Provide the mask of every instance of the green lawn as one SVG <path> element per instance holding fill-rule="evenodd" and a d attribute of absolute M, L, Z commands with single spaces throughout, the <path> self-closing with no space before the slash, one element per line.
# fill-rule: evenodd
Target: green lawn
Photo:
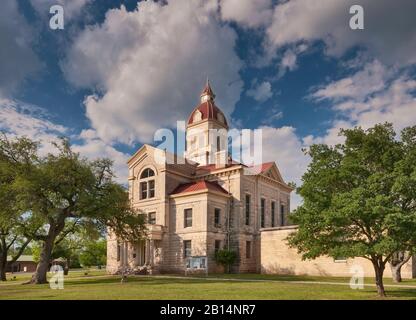
<path fill-rule="evenodd" d="M 29 275 L 17 275 L 15 281 L 9 281 L 5 283 L 0 283 L 0 299 L 186 299 L 246 299 L 250 300 L 263 299 L 378 299 L 375 287 L 367 286 L 362 290 L 351 290 L 348 285 L 321 284 L 316 282 L 348 283 L 348 279 L 343 278 L 285 276 L 253 275 L 212 275 L 207 279 L 203 277 L 194 277 L 190 278 L 157 276 L 130 276 L 125 283 L 120 283 L 120 276 L 107 276 L 104 271 L 94 270 L 85 275 L 83 271 L 72 271 L 65 279 L 65 288 L 61 290 L 51 290 L 48 285 L 22 285 L 23 282 L 29 279 Z M 416 299 L 416 280 L 406 280 L 398 287 L 386 287 L 388 298 L 393 299 Z M 371 279 L 366 279 L 366 284 L 374 283 Z M 299 283 L 299 281 L 308 281 L 308 283 Z M 386 279 L 386 283 L 392 282 Z M 407 285 L 415 288 L 405 287 Z"/>

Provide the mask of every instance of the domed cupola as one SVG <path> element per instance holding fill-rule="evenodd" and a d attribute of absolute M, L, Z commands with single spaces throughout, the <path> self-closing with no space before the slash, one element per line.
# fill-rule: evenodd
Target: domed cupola
<path fill-rule="evenodd" d="M 188 119 L 186 131 L 186 146 L 185 157 L 202 165 L 225 163 L 227 158 L 227 145 L 228 141 L 227 137 L 228 129 L 228 125 L 225 117 L 223 113 L 215 104 L 215 96 L 208 80 L 200 96 L 200 103 L 193 111 Z"/>
<path fill-rule="evenodd" d="M 223 112 L 215 105 L 215 95 L 211 87 L 209 80 L 207 82 L 200 96 L 200 104 L 194 109 L 189 118 L 187 124 L 189 126 L 207 120 L 213 120 L 220 123 L 223 127 L 228 128 L 228 124 Z"/>

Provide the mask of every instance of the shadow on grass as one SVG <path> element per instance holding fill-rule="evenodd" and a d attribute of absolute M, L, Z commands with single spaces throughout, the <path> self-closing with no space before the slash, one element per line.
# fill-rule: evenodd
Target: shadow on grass
<path fill-rule="evenodd" d="M 386 289 L 386 294 L 388 298 L 399 298 L 412 299 L 416 299 L 416 289 L 404 289 L 406 288 L 400 289 L 392 289 L 388 288 L 390 289 Z"/>
<path fill-rule="evenodd" d="M 226 280 L 217 279 L 219 280 L 200 278 L 202 279 L 188 278 L 173 278 L 151 277 L 143 276 L 145 277 L 135 276 L 127 277 L 127 280 L 122 284 L 136 283 L 142 285 L 147 285 L 151 286 L 155 285 L 180 284 L 209 284 L 224 283 Z M 101 285 L 99 284 L 121 283 L 121 276 L 111 276 L 108 278 L 95 278 L 75 279 L 74 280 L 68 279 L 65 281 L 65 285 L 75 285 L 92 284 Z M 232 283 L 248 283 L 245 281 L 239 281 L 237 280 Z"/>
<path fill-rule="evenodd" d="M 285 281 L 289 282 L 294 281 L 308 281 L 312 282 L 319 281 L 323 281 L 327 280 L 328 282 L 328 277 L 318 277 L 298 275 L 278 275 L 258 274 L 254 274 L 247 273 L 249 274 L 211 274 L 207 277 L 210 278 L 231 279 L 252 280 L 262 280 Z M 345 282 L 350 280 L 348 278 L 342 277 L 331 277 L 330 280 L 332 281 Z M 203 278 L 207 276 L 201 275 L 196 275 L 193 277 L 199 277 Z"/>

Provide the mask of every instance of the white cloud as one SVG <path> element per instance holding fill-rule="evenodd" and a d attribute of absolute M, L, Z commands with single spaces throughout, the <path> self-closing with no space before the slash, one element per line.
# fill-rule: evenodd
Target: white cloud
<path fill-rule="evenodd" d="M 69 134 L 68 129 L 49 120 L 44 110 L 36 106 L 23 103 L 19 101 L 6 99 L 0 99 L 0 130 L 8 133 L 14 136 L 25 136 L 35 140 L 42 141 L 41 150 L 42 155 L 52 150 L 51 142 L 57 141 L 57 137 Z"/>
<path fill-rule="evenodd" d="M 51 145 L 51 142 L 57 142 L 59 137 L 65 136 L 70 137 L 78 142 L 72 144 L 74 151 L 78 152 L 83 156 L 92 159 L 106 157 L 114 161 L 114 171 L 117 176 L 117 181 L 126 185 L 127 179 L 127 167 L 126 163 L 129 156 L 117 150 L 113 147 L 105 143 L 97 137 L 96 133 L 93 129 L 84 130 L 78 135 L 71 134 L 71 129 L 55 123 L 51 120 L 49 115 L 44 109 L 37 106 L 26 104 L 17 100 L 0 99 L 0 130 L 5 132 L 12 137 L 21 136 L 25 136 L 41 142 L 40 149 L 40 153 L 44 155 L 57 150 Z"/>
<path fill-rule="evenodd" d="M 337 100 L 345 98 L 352 98 L 362 100 L 367 96 L 384 89 L 386 84 L 387 79 L 391 76 L 391 71 L 375 59 L 374 61 L 368 63 L 360 70 L 351 76 L 343 78 L 337 81 L 334 81 L 313 93 L 312 96 L 314 99 L 321 100 L 328 99 Z"/>
<path fill-rule="evenodd" d="M 113 169 L 116 176 L 116 181 L 122 184 L 126 184 L 128 176 L 127 160 L 131 157 L 127 154 L 119 151 L 112 146 L 106 143 L 99 139 L 95 131 L 91 129 L 82 130 L 82 131 L 79 137 L 83 140 L 81 144 L 74 144 L 73 149 L 78 152 L 85 157 L 92 159 L 100 158 L 105 157 L 111 159 L 113 162 Z"/>
<path fill-rule="evenodd" d="M 64 9 L 64 15 L 65 19 L 70 20 L 76 18 L 80 14 L 82 10 L 87 4 L 92 2 L 94 0 L 30 0 L 31 4 L 35 9 L 41 16 L 48 16 L 50 15 L 49 11 L 51 6 L 56 5 L 61 5 Z"/>
<path fill-rule="evenodd" d="M 40 66 L 39 60 L 31 47 L 35 37 L 23 15 L 18 12 L 18 6 L 17 1 L 3 1 L 1 5 L 0 16 L 0 98 L 10 97 L 19 85 L 31 74 L 38 70 Z"/>
<path fill-rule="evenodd" d="M 282 78 L 287 71 L 292 71 L 296 69 L 297 69 L 298 65 L 297 66 L 298 55 L 305 51 L 307 49 L 307 45 L 303 44 L 300 44 L 300 45 L 287 49 L 283 54 L 280 61 L 278 71 L 278 78 Z M 273 57 L 273 53 L 270 53 L 270 57 Z"/>
<path fill-rule="evenodd" d="M 355 126 L 360 126 L 366 129 L 371 127 L 378 123 L 391 122 L 397 132 L 406 127 L 416 124 L 416 99 L 415 95 L 416 85 L 416 81 L 408 76 L 406 73 L 399 73 L 393 69 L 385 67 L 376 61 L 369 63 L 352 75 L 329 83 L 325 86 L 318 89 L 309 96 L 318 101 L 327 100 L 333 103 L 332 108 L 335 113 L 335 119 L 331 127 L 324 136 L 316 138 L 308 137 L 308 141 L 333 144 L 342 142 L 342 138 L 338 137 L 339 128 L 349 128 Z"/>
<path fill-rule="evenodd" d="M 247 96 L 249 96 L 259 102 L 263 102 L 271 98 L 273 95 L 271 84 L 270 82 L 266 81 L 260 82 L 262 83 L 257 83 L 257 81 L 254 81 L 251 88 L 247 91 Z"/>
<path fill-rule="evenodd" d="M 197 0 L 170 0 L 165 4 L 148 1 L 139 3 L 136 11 L 129 12 L 124 8 L 109 10 L 103 24 L 88 27 L 77 36 L 63 65 L 63 69 L 68 80 L 76 86 L 100 88 L 101 94 L 91 95 L 85 99 L 86 113 L 98 135 L 106 142 L 115 141 L 130 143 L 135 141 L 150 142 L 156 129 L 174 125 L 178 119 L 186 119 L 198 101 L 200 91 L 208 75 L 217 96 L 217 104 L 229 116 L 240 96 L 242 84 L 239 74 L 242 63 L 235 52 L 236 33 L 228 26 L 221 24 L 217 17 L 218 3 L 214 0 L 207 1 Z"/>
<path fill-rule="evenodd" d="M 340 1 L 322 0 L 318 3 L 308 0 L 291 0 L 277 4 L 274 9 L 273 21 L 267 30 L 269 42 L 274 48 L 280 48 L 286 45 L 292 45 L 302 42 L 310 42 L 320 40 L 324 41 L 326 48 L 326 53 L 333 56 L 340 56 L 348 49 L 355 46 L 363 46 L 375 57 L 386 64 L 395 64 L 408 65 L 416 62 L 416 23 L 414 17 L 416 9 L 416 3 L 412 0 L 401 0 L 397 1 L 383 0 L 376 1 L 368 0 L 363 0 L 359 2 L 364 8 L 365 30 L 351 30 L 349 26 L 349 7 L 357 2 L 353 0 Z"/>
<path fill-rule="evenodd" d="M 220 0 L 221 12 L 221 16 L 223 20 L 232 21 L 236 22 L 244 26 L 249 27 L 258 27 L 267 25 L 270 23 L 273 11 L 272 10 L 272 0 Z"/>
<path fill-rule="evenodd" d="M 299 186 L 301 182 L 301 177 L 305 171 L 310 160 L 308 156 L 303 153 L 302 148 L 305 146 L 301 139 L 297 136 L 295 128 L 288 126 L 277 128 L 266 126 L 259 128 L 262 129 L 263 143 L 262 155 L 265 162 L 270 161 L 275 161 L 282 175 L 285 182 L 294 182 Z M 293 192 L 292 199 L 291 209 L 296 208 L 301 202 L 301 197 Z"/>

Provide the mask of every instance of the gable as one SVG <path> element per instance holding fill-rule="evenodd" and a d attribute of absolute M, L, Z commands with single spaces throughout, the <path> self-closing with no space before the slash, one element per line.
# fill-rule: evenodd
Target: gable
<path fill-rule="evenodd" d="M 262 170 L 261 174 L 262 174 L 270 178 L 278 181 L 282 183 L 284 183 L 284 181 L 277 166 L 274 162 L 269 162 L 271 163 L 266 163 L 262 165 Z"/>

